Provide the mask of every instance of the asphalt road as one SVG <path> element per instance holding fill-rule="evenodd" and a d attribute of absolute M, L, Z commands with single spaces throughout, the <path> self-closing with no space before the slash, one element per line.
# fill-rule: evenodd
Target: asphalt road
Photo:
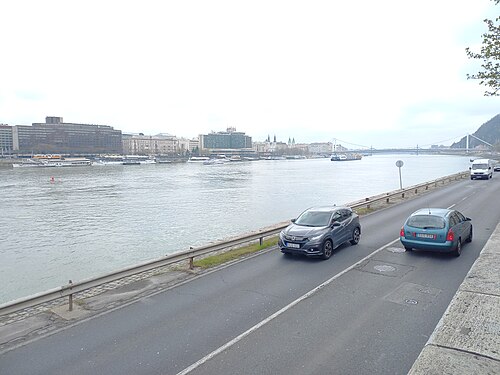
<path fill-rule="evenodd" d="M 489 181 L 462 181 L 362 218 L 362 237 L 358 246 L 342 245 L 328 261 L 283 256 L 277 248 L 194 279 L 187 283 L 94 318 L 82 322 L 4 353 L 0 355 L 0 374 L 244 374 L 406 374 L 414 362 L 468 271 L 500 219 L 500 201 L 497 197 L 500 186 L 500 173 Z M 398 240 L 399 231 L 405 218 L 416 209 L 427 206 L 444 208 L 452 206 L 471 218 L 474 226 L 474 240 L 464 246 L 460 257 L 420 252 L 404 252 Z"/>

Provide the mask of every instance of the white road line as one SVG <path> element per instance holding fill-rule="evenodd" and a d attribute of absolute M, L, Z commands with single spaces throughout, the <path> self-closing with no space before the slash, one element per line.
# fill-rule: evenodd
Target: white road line
<path fill-rule="evenodd" d="M 398 238 L 381 247 L 359 261 L 335 275 L 310 291 L 300 297 L 278 311 L 241 334 L 191 365 L 180 372 L 176 375 L 185 375 L 196 369 L 206 362 L 232 346 L 250 334 L 271 321 L 307 298 L 311 296 L 324 287 L 333 281 L 354 268 L 377 253 L 398 241 L 399 241 L 399 236 Z"/>
<path fill-rule="evenodd" d="M 453 204 L 446 209 L 449 209 L 453 208 L 453 207 L 457 204 Z"/>

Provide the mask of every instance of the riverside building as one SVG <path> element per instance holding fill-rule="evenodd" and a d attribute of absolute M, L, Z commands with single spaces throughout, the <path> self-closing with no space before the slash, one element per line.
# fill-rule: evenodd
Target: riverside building
<path fill-rule="evenodd" d="M 34 123 L 30 126 L 26 125 L 15 125 L 12 130 L 13 142 L 13 152 L 19 154 L 31 154 L 35 153 L 48 154 L 104 154 L 108 153 L 121 154 L 123 150 L 122 141 L 122 134 L 121 130 L 116 130 L 112 127 L 107 125 L 81 124 L 73 123 L 64 123 L 62 117 L 52 117 L 48 116 L 45 123 Z"/>
<path fill-rule="evenodd" d="M 199 139 L 193 139 L 177 138 L 176 136 L 165 133 L 161 133 L 153 136 L 140 133 L 138 134 L 123 134 L 123 152 L 128 155 L 184 155 L 189 152 L 190 153 L 199 148 Z"/>
<path fill-rule="evenodd" d="M 179 148 L 178 146 L 178 142 L 175 136 L 166 133 L 151 136 L 140 133 L 138 134 L 123 134 L 123 153 L 130 155 L 164 155 L 173 154 L 177 152 Z"/>
<path fill-rule="evenodd" d="M 12 153 L 13 147 L 13 143 L 12 128 L 13 127 L 6 124 L 0 124 L 0 156 L 8 155 Z"/>
<path fill-rule="evenodd" d="M 200 149 L 203 154 L 220 154 L 222 153 L 230 155 L 243 154 L 251 154 L 254 152 L 252 148 L 252 138 L 243 132 L 237 132 L 234 127 L 230 127 L 224 132 L 213 132 L 209 134 L 199 136 Z"/>

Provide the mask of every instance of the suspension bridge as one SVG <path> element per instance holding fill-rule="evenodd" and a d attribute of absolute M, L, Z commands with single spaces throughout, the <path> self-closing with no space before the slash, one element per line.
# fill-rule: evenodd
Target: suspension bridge
<path fill-rule="evenodd" d="M 463 148 L 457 147 L 452 148 L 448 147 L 432 147 L 428 148 L 417 145 L 415 147 L 395 148 L 372 148 L 374 147 L 360 145 L 344 141 L 337 138 L 333 138 L 334 146 L 334 150 L 341 151 L 336 148 L 341 147 L 352 146 L 348 148 L 350 152 L 369 154 L 392 153 L 410 153 L 441 154 L 458 154 L 458 155 L 490 152 L 494 151 L 494 145 L 472 134 L 466 134 L 466 147 Z M 479 149 L 470 147 L 470 142 L 471 136 L 485 146 Z"/>

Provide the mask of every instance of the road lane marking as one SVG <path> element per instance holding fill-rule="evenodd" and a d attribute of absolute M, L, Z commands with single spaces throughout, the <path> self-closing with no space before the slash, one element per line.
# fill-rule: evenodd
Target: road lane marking
<path fill-rule="evenodd" d="M 249 329 L 225 344 L 221 346 L 207 355 L 183 370 L 175 375 L 185 375 L 196 369 L 208 361 L 240 341 L 244 338 L 263 326 L 282 314 L 296 305 L 314 294 L 338 278 L 354 268 L 377 253 L 399 241 L 399 237 L 394 240 L 384 245 L 344 270 L 340 272 L 292 302 L 267 318 L 258 323 Z"/>

